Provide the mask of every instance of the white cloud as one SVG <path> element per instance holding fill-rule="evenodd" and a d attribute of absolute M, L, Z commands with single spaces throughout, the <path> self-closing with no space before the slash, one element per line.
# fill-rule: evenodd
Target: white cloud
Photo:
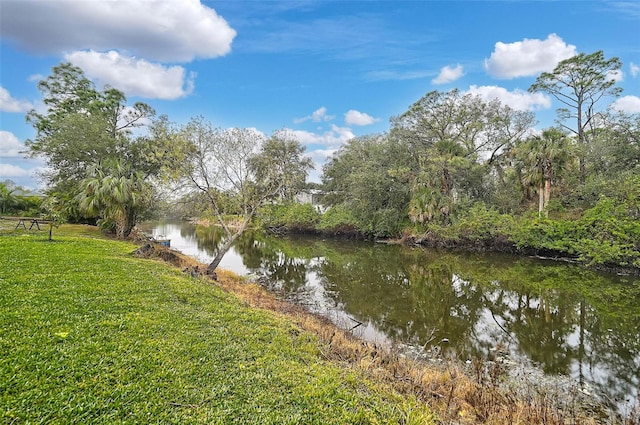
<path fill-rule="evenodd" d="M 313 113 L 311 117 L 313 122 L 328 121 L 334 119 L 334 116 L 327 115 L 326 112 L 326 107 L 321 107 Z"/>
<path fill-rule="evenodd" d="M 631 114 L 640 113 L 640 97 L 630 95 L 619 98 L 611 105 L 612 109 L 617 111 Z"/>
<path fill-rule="evenodd" d="M 333 154 L 347 141 L 355 137 L 354 133 L 347 127 L 342 127 L 332 124 L 330 129 L 322 133 L 317 133 L 301 130 L 294 130 L 286 128 L 283 130 L 290 134 L 307 149 L 305 156 L 309 157 L 313 162 L 314 168 L 309 175 L 309 180 L 319 182 L 321 173 L 322 167 Z"/>
<path fill-rule="evenodd" d="M 368 72 L 366 75 L 367 80 L 374 81 L 384 81 L 397 80 L 401 81 L 406 80 L 423 79 L 433 74 L 429 71 L 407 71 L 385 70 L 378 70 L 376 71 Z"/>
<path fill-rule="evenodd" d="M 289 130 L 296 138 L 300 143 L 306 146 L 320 145 L 324 147 L 338 147 L 347 141 L 355 137 L 351 129 L 344 127 L 340 127 L 335 125 L 331 125 L 331 129 L 321 134 L 300 130 Z"/>
<path fill-rule="evenodd" d="M 2 3 L 2 13 L 0 17 L 0 35 L 32 51 L 55 54 L 59 52 L 90 49 L 101 51 L 117 48 L 152 60 L 188 62 L 196 58 L 211 58 L 226 55 L 237 32 L 213 9 L 195 0 L 172 1 L 168 0 L 88 1 L 66 0 L 30 0 L 26 1 L 7 1 Z"/>
<path fill-rule="evenodd" d="M 635 78 L 638 74 L 640 71 L 640 66 L 639 66 L 634 63 L 630 63 L 630 72 L 632 76 L 633 77 Z"/>
<path fill-rule="evenodd" d="M 336 148 L 322 149 L 316 149 L 307 153 L 312 159 L 315 163 L 320 165 L 323 164 L 339 150 L 337 146 Z"/>
<path fill-rule="evenodd" d="M 432 81 L 433 84 L 444 84 L 452 82 L 457 80 L 464 75 L 463 69 L 462 65 L 458 64 L 454 67 L 448 66 L 441 68 L 440 74 L 434 79 Z"/>
<path fill-rule="evenodd" d="M 0 130 L 0 158 L 14 158 L 23 157 L 26 155 L 20 152 L 27 150 L 26 148 L 18 139 L 14 134 L 8 131 Z"/>
<path fill-rule="evenodd" d="M 26 189 L 33 189 L 33 190 L 43 187 L 39 182 L 39 177 L 42 173 L 47 171 L 47 169 L 41 161 L 32 159 L 23 161 L 19 161 L 11 163 L 0 163 L 0 181 L 9 180 L 13 181 L 18 186 L 20 186 Z"/>
<path fill-rule="evenodd" d="M 19 186 L 34 189 L 39 186 L 34 176 L 46 170 L 46 168 L 43 158 L 30 158 L 24 153 L 27 149 L 12 132 L 0 130 L 0 160 L 5 162 L 0 163 L 0 181 L 8 179 L 13 181 Z"/>
<path fill-rule="evenodd" d="M 294 119 L 294 123 L 298 124 L 310 120 L 314 122 L 331 121 L 336 117 L 331 115 L 327 115 L 327 108 L 323 106 L 315 111 L 310 115 L 300 118 Z"/>
<path fill-rule="evenodd" d="M 527 111 L 531 111 L 543 109 L 547 109 L 551 107 L 551 99 L 547 96 L 541 93 L 530 93 L 520 90 L 509 91 L 504 88 L 496 86 L 479 86 L 473 85 L 469 87 L 468 93 L 479 96 L 483 99 L 489 101 L 497 98 L 501 103 L 510 107 L 515 110 Z"/>
<path fill-rule="evenodd" d="M 607 77 L 617 83 L 622 82 L 624 79 L 624 74 L 622 70 L 613 70 L 615 71 L 611 71 L 607 72 Z"/>
<path fill-rule="evenodd" d="M 14 99 L 10 94 L 4 87 L 0 86 L 0 110 L 4 112 L 19 113 L 23 113 L 28 111 L 32 109 L 33 105 L 27 101 Z"/>
<path fill-rule="evenodd" d="M 345 122 L 350 125 L 364 126 L 372 124 L 380 120 L 365 113 L 355 110 L 349 110 L 345 115 Z"/>
<path fill-rule="evenodd" d="M 490 58 L 485 60 L 485 70 L 491 75 L 500 79 L 509 79 L 526 76 L 534 76 L 543 72 L 552 71 L 560 61 L 567 59 L 576 55 L 576 46 L 566 44 L 557 34 L 550 34 L 545 40 L 529 39 L 512 43 L 497 42 Z"/>
<path fill-rule="evenodd" d="M 176 99 L 190 94 L 193 89 L 194 75 L 186 76 L 186 70 L 180 66 L 165 66 L 140 59 L 124 56 L 115 51 L 104 53 L 92 51 L 78 51 L 64 55 L 66 60 L 83 69 L 86 74 L 100 84 L 108 84 L 122 91 L 129 96 L 138 96 L 147 98 L 168 99 Z"/>
<path fill-rule="evenodd" d="M 30 171 L 24 169 L 18 166 L 13 165 L 9 164 L 0 163 L 0 180 L 11 179 L 18 177 L 25 177 L 30 175 Z"/>

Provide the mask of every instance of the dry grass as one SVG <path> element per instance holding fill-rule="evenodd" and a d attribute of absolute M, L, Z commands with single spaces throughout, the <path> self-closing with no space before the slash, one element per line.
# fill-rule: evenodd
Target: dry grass
<path fill-rule="evenodd" d="M 509 373 L 508 368 L 499 362 L 486 362 L 478 361 L 470 365 L 442 359 L 438 361 L 413 360 L 403 355 L 399 350 L 386 348 L 360 340 L 347 331 L 337 327 L 326 318 L 309 313 L 302 307 L 279 299 L 257 283 L 250 281 L 231 272 L 223 270 L 218 272 L 215 281 L 208 279 L 226 291 L 234 294 L 248 306 L 265 310 L 284 316 L 303 330 L 314 334 L 320 342 L 321 355 L 327 360 L 341 363 L 346 367 L 356 368 L 384 385 L 389 385 L 402 394 L 413 396 L 429 405 L 438 416 L 440 423 L 453 425 L 482 424 L 496 425 L 535 424 L 563 425 L 570 424 L 613 424 L 640 425 L 640 415 L 635 412 L 626 418 L 607 417 L 602 408 L 582 399 L 582 395 L 575 388 L 567 393 L 566 388 L 550 387 L 532 381 L 508 379 Z M 206 266 L 189 257 L 157 246 L 155 256 L 163 259 L 191 274 L 195 277 L 207 279 L 201 272 L 206 270 Z"/>

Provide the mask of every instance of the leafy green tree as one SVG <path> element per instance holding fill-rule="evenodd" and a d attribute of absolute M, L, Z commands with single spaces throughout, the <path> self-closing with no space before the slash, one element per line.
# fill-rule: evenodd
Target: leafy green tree
<path fill-rule="evenodd" d="M 296 194 L 302 189 L 305 183 L 308 170 L 313 167 L 311 159 L 303 157 L 305 148 L 287 131 L 281 130 L 276 132 L 264 142 L 260 155 L 253 156 L 250 160 L 249 165 L 261 192 L 285 201 L 291 201 Z"/>
<path fill-rule="evenodd" d="M 27 115 L 27 121 L 31 123 L 37 131 L 36 139 L 30 142 L 30 146 L 34 153 L 47 152 L 48 142 L 47 138 L 55 134 L 59 129 L 59 120 L 76 113 L 94 117 L 99 116 L 107 121 L 105 130 L 114 137 L 123 131 L 127 132 L 136 127 L 143 125 L 143 121 L 155 114 L 152 108 L 141 102 L 137 102 L 131 107 L 126 106 L 126 97 L 122 92 L 107 85 L 102 92 L 97 90 L 92 82 L 86 77 L 81 69 L 69 63 L 62 63 L 52 68 L 52 75 L 38 83 L 38 87 L 43 96 L 43 102 L 47 107 L 47 111 L 43 114 L 32 109 Z"/>
<path fill-rule="evenodd" d="M 87 176 L 87 171 L 101 162 L 110 159 L 139 157 L 140 150 L 135 150 L 139 145 L 133 143 L 132 131 L 154 115 L 154 110 L 144 103 L 137 102 L 131 107 L 127 105 L 125 95 L 114 88 L 106 87 L 101 91 L 97 90 L 94 85 L 84 74 L 81 69 L 68 63 L 63 63 L 54 67 L 51 75 L 38 83 L 38 87 L 42 94 L 47 110 L 43 113 L 33 110 L 27 114 L 27 121 L 33 125 L 36 130 L 35 138 L 26 142 L 31 155 L 44 158 L 50 171 L 43 176 L 50 192 L 55 194 L 60 199 L 73 199 L 80 188 L 80 184 Z"/>
<path fill-rule="evenodd" d="M 218 224 L 224 231 L 224 240 L 217 248 L 215 257 L 208 267 L 209 272 L 213 272 L 236 239 L 243 234 L 260 207 L 271 201 L 290 196 L 294 188 L 302 186 L 311 163 L 307 158 L 302 157 L 304 149 L 286 132 L 275 132 L 269 140 L 265 140 L 263 135 L 252 129 L 233 128 L 226 130 L 215 128 L 201 117 L 193 119 L 181 129 L 179 135 L 183 158 L 179 174 L 179 180 L 184 190 L 202 193 L 206 197 L 210 212 L 214 215 Z M 223 199 L 230 195 L 236 199 L 240 210 L 237 220 L 230 224 L 226 218 Z"/>
<path fill-rule="evenodd" d="M 392 136 L 405 144 L 412 162 L 408 163 L 412 192 L 412 219 L 422 222 L 438 219 L 446 222 L 454 207 L 461 199 L 480 200 L 487 197 L 487 182 L 491 180 L 491 167 L 497 167 L 509 148 L 527 132 L 534 122 L 532 113 L 515 111 L 497 101 L 485 102 L 480 97 L 469 94 L 464 95 L 456 89 L 445 93 L 436 91 L 430 92 L 415 103 L 403 114 L 392 119 Z"/>
<path fill-rule="evenodd" d="M 64 210 L 59 200 L 52 196 L 48 196 L 44 201 L 41 206 L 43 213 L 43 218 L 49 220 L 49 224 L 48 229 L 49 229 L 48 240 L 52 241 L 53 239 L 52 235 L 54 227 L 57 227 L 65 221 L 65 217 Z"/>
<path fill-rule="evenodd" d="M 152 197 L 153 189 L 150 183 L 146 181 L 144 174 L 131 168 L 128 164 L 118 160 L 105 162 L 92 168 L 87 178 L 81 182 L 81 191 L 78 196 L 79 206 L 87 215 L 100 218 L 102 227 L 111 230 L 121 239 L 127 238 L 144 211 L 149 207 Z"/>
<path fill-rule="evenodd" d="M 558 120 L 561 126 L 576 135 L 580 147 L 584 151 L 589 142 L 589 130 L 595 129 L 600 123 L 598 116 L 603 112 L 597 108 L 599 104 L 605 97 L 617 97 L 622 92 L 622 88 L 616 86 L 616 76 L 622 65 L 617 57 L 606 60 L 602 51 L 598 51 L 591 54 L 582 53 L 571 58 L 561 61 L 552 72 L 543 72 L 529 89 L 530 92 L 541 92 L 550 94 L 564 106 L 557 110 Z M 580 171 L 580 179 L 583 184 L 586 176 L 585 154 L 582 152 L 579 159 Z M 574 124 L 565 122 L 572 119 Z"/>
<path fill-rule="evenodd" d="M 604 125 L 590 132 L 589 136 L 591 141 L 586 154 L 587 160 L 591 166 L 589 170 L 589 175 L 600 174 L 609 178 L 614 178 L 622 174 L 640 174 L 640 113 L 630 115 L 622 113 L 610 112 L 604 116 Z"/>
<path fill-rule="evenodd" d="M 389 236 L 397 233 L 403 220 L 407 217 L 409 186 L 405 173 L 406 165 L 409 160 L 408 151 L 395 140 L 386 135 L 374 135 L 355 138 L 344 144 L 324 166 L 322 178 L 326 194 L 323 200 L 328 205 L 345 207 L 356 220 L 360 231 L 373 236 Z"/>

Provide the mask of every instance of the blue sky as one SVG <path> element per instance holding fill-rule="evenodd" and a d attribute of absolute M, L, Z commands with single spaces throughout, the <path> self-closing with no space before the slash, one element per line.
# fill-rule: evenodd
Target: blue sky
<path fill-rule="evenodd" d="M 558 62 L 576 54 L 603 50 L 606 58 L 619 57 L 623 64 L 622 72 L 616 77 L 624 91 L 614 107 L 632 113 L 640 112 L 640 2 L 578 1 L 302 1 L 95 0 L 0 0 L 0 181 L 10 179 L 22 186 L 36 188 L 40 185 L 35 175 L 45 165 L 41 159 L 24 159 L 24 142 L 35 134 L 24 118 L 27 110 L 43 108 L 37 82 L 51 73 L 52 66 L 69 61 L 80 67 L 101 89 L 105 83 L 124 91 L 130 102 L 144 101 L 179 125 L 200 114 L 218 127 L 253 127 L 267 134 L 283 128 L 293 131 L 317 166 L 310 179 L 316 181 L 325 160 L 351 137 L 387 131 L 390 117 L 403 113 L 410 105 L 432 90 L 447 91 L 453 88 L 500 100 L 515 109 L 535 111 L 541 129 L 552 125 L 558 105 L 548 96 L 526 92 L 539 73 L 552 70 Z"/>

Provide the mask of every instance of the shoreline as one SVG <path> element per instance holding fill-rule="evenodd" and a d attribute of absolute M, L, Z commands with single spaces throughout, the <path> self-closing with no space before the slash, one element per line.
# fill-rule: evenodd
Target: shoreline
<path fill-rule="evenodd" d="M 547 377 L 499 353 L 494 361 L 448 359 L 441 356 L 416 352 L 413 347 L 403 347 L 396 343 L 386 347 L 362 340 L 324 316 L 312 313 L 302 306 L 279 299 L 265 288 L 263 284 L 224 270 L 219 272 L 214 279 L 205 275 L 207 265 L 181 253 L 158 246 L 148 258 L 156 257 L 169 262 L 194 278 L 203 278 L 240 298 L 251 307 L 269 310 L 290 320 L 303 329 L 316 335 L 326 347 L 322 355 L 327 359 L 360 369 L 385 382 L 389 383 L 400 393 L 414 397 L 428 404 L 438 415 L 447 420 L 460 420 L 461 416 L 470 415 L 494 418 L 489 423 L 514 423 L 496 421 L 498 416 L 517 411 L 532 418 L 539 413 L 531 411 L 542 407 L 550 416 L 545 419 L 548 423 L 563 423 L 551 421 L 550 417 L 567 419 L 569 415 L 578 415 L 579 423 L 625 423 L 611 421 L 613 414 L 588 388 L 582 387 L 574 380 L 566 377 Z M 480 423 L 463 421 L 457 423 Z M 609 422 L 601 422 L 606 417 Z"/>
<path fill-rule="evenodd" d="M 405 244 L 411 246 L 451 250 L 457 252 L 491 252 L 504 253 L 518 256 L 535 258 L 552 261 L 563 262 L 580 266 L 587 269 L 619 275 L 632 276 L 640 276 L 640 267 L 631 267 L 614 264 L 601 264 L 591 265 L 579 260 L 577 256 L 573 256 L 569 255 L 565 252 L 546 249 L 539 249 L 527 247 L 519 248 L 512 243 L 510 243 L 499 237 L 487 240 L 469 240 L 465 241 L 428 238 L 423 237 L 419 238 L 413 235 L 406 238 L 398 239 L 391 243 Z"/>
<path fill-rule="evenodd" d="M 277 235 L 288 234 L 309 234 L 338 239 L 354 240 L 370 240 L 376 243 L 395 245 L 402 245 L 421 248 L 443 249 L 455 252 L 471 252 L 476 253 L 491 252 L 509 254 L 517 256 L 567 263 L 580 266 L 590 270 L 614 274 L 622 276 L 640 276 L 640 267 L 626 266 L 615 264 L 602 264 L 590 265 L 583 261 L 579 260 L 577 256 L 561 251 L 546 249 L 539 249 L 528 247 L 519 248 L 504 237 L 499 237 L 481 240 L 473 239 L 462 240 L 458 239 L 447 239 L 435 237 L 428 235 L 419 236 L 414 234 L 407 235 L 397 238 L 369 238 L 358 232 L 345 232 L 337 233 L 312 230 L 303 231 L 289 230 L 282 232 L 273 232 L 268 228 L 267 230 Z M 199 225 L 201 223 L 193 222 Z"/>

